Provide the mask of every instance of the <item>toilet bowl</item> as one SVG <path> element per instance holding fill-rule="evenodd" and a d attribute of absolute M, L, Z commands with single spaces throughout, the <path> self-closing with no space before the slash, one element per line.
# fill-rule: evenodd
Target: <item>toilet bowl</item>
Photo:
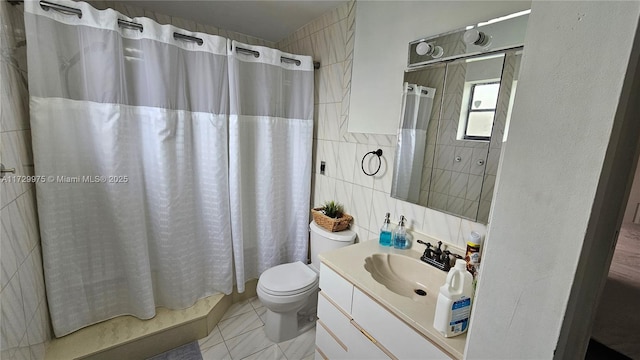
<path fill-rule="evenodd" d="M 352 244 L 356 236 L 355 232 L 348 230 L 333 233 L 321 228 L 313 221 L 310 225 L 312 264 L 306 265 L 300 261 L 278 265 L 263 272 L 258 281 L 257 294 L 260 300 L 267 310 L 265 324 L 265 333 L 270 340 L 277 342 L 289 340 L 310 329 L 315 325 L 319 276 L 318 278 L 319 261 L 317 255 L 322 252 Z"/>

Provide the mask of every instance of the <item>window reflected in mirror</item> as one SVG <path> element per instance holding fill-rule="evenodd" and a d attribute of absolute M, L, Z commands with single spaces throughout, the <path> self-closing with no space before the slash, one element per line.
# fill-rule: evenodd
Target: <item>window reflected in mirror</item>
<path fill-rule="evenodd" d="M 464 95 L 468 96 L 467 110 L 462 112 L 461 124 L 465 126 L 464 136 L 463 139 L 470 140 L 478 140 L 489 141 L 491 136 L 491 132 L 496 109 L 499 87 L 499 82 L 480 82 L 476 83 L 465 83 L 465 93 L 462 98 L 464 103 Z"/>

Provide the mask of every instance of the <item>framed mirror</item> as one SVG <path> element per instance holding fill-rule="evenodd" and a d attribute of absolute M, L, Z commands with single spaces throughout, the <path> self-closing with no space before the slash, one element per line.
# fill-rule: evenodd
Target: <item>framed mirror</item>
<path fill-rule="evenodd" d="M 398 134 L 391 196 L 403 200 L 478 222 L 487 224 L 502 144 L 507 132 L 511 108 L 516 89 L 521 47 L 477 56 L 462 58 L 444 63 L 435 63 L 406 71 L 404 77 L 401 119 Z"/>

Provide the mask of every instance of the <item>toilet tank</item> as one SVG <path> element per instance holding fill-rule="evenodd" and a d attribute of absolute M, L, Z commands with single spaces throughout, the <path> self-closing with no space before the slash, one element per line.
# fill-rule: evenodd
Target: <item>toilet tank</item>
<path fill-rule="evenodd" d="M 319 271 L 320 263 L 318 256 L 320 254 L 335 249 L 350 245 L 354 243 L 356 237 L 356 233 L 349 229 L 338 232 L 331 232 L 317 225 L 315 221 L 313 221 L 309 224 L 310 230 L 311 266 L 316 272 Z"/>

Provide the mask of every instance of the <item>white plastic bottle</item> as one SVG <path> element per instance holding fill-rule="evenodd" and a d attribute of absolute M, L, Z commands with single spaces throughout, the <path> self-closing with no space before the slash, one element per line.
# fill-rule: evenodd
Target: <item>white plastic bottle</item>
<path fill-rule="evenodd" d="M 440 287 L 434 318 L 434 328 L 438 331 L 445 337 L 452 337 L 462 334 L 467 331 L 469 324 L 469 319 L 472 305 L 473 285 L 473 277 L 466 269 L 466 262 L 461 259 L 457 259 L 454 267 L 449 272 L 445 284 Z"/>

